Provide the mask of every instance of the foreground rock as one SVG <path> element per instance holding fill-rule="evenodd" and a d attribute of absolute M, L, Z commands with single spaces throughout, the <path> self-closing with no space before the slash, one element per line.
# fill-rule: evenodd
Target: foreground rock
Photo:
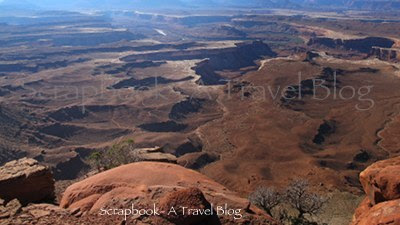
<path fill-rule="evenodd" d="M 371 204 L 365 203 L 364 209 L 365 211 L 361 211 L 353 224 L 360 225 L 379 225 L 383 224 L 388 225 L 396 225 L 400 224 L 400 199 L 394 200 L 380 203 L 376 205 L 372 206 Z"/>
<path fill-rule="evenodd" d="M 375 163 L 369 167 L 360 174 L 360 181 L 366 193 L 372 204 L 376 204 L 382 202 L 390 200 L 399 199 L 400 197 L 400 157 L 395 158 L 382 161 Z"/>
<path fill-rule="evenodd" d="M 23 224 L 46 225 L 55 224 L 53 225 L 70 224 L 79 224 L 84 225 L 95 224 L 114 225 L 119 223 L 113 218 L 108 218 L 108 221 L 104 218 L 97 216 L 80 217 L 71 213 L 69 210 L 63 209 L 55 205 L 47 204 L 29 204 L 28 206 L 21 208 L 16 205 L 11 209 L 15 209 L 13 212 L 7 211 L 7 216 L 3 217 L 0 216 L 0 225 L 19 225 Z"/>
<path fill-rule="evenodd" d="M 274 224 L 271 218 L 257 208 L 249 206 L 248 200 L 239 197 L 233 192 L 229 191 L 224 187 L 195 171 L 186 169 L 178 165 L 155 162 L 140 162 L 119 167 L 96 175 L 68 187 L 61 200 L 61 207 L 66 208 L 84 215 L 99 215 L 103 209 L 122 209 L 131 208 L 133 203 L 135 209 L 151 209 L 155 207 L 165 210 L 181 206 L 192 207 L 200 210 L 211 209 L 213 215 L 206 215 L 182 214 L 182 208 L 176 208 L 176 215 L 161 213 L 155 216 L 128 216 L 128 222 L 151 224 L 183 224 L 192 225 L 201 223 L 210 224 Z M 234 211 L 219 211 L 220 215 L 216 218 L 217 206 L 225 207 L 236 210 L 236 220 Z"/>
<path fill-rule="evenodd" d="M 171 222 L 175 224 L 185 225 L 198 224 L 204 223 L 205 224 L 218 224 L 218 218 L 216 215 L 212 216 L 202 215 L 194 216 L 186 214 L 182 207 L 190 209 L 195 209 L 206 210 L 211 208 L 211 204 L 207 201 L 200 189 L 196 188 L 189 188 L 173 192 L 163 197 L 160 201 L 160 210 L 164 212 L 161 216 Z M 173 208 L 177 210 L 177 214 L 171 213 L 172 214 L 167 213 Z"/>
<path fill-rule="evenodd" d="M 22 207 L 20 203 L 17 199 L 15 199 L 9 202 L 5 205 L 0 205 L 0 219 L 8 218 L 12 216 L 14 216 L 20 211 Z"/>
<path fill-rule="evenodd" d="M 391 224 L 395 225 L 400 224 L 400 157 L 395 158 L 377 162 L 369 167 L 360 174 L 360 180 L 367 195 L 367 196 L 355 212 L 352 224 L 355 225 L 370 225 Z"/>
<path fill-rule="evenodd" d="M 16 198 L 23 205 L 33 202 L 52 200 L 54 197 L 54 182 L 52 174 L 49 168 L 41 165 L 34 159 L 23 158 L 19 160 L 9 162 L 2 167 L 0 167 L 0 198 L 8 202 Z"/>

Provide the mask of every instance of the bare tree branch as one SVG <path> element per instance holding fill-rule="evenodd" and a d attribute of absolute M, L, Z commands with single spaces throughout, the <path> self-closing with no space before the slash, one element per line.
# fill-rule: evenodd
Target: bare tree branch
<path fill-rule="evenodd" d="M 265 211 L 271 216 L 272 216 L 272 209 L 279 205 L 281 203 L 282 199 L 282 195 L 273 188 L 259 187 L 252 193 L 249 197 L 250 202 L 261 208 Z"/>
<path fill-rule="evenodd" d="M 304 218 L 304 214 L 314 215 L 320 212 L 326 200 L 322 197 L 314 193 L 311 193 L 309 189 L 309 185 L 308 181 L 304 180 L 297 180 L 292 182 L 286 190 L 286 198 L 288 203 L 299 212 L 299 218 Z"/>

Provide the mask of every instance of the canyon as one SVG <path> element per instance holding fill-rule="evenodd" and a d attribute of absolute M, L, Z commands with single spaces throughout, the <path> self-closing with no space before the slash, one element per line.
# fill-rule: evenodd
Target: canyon
<path fill-rule="evenodd" d="M 160 10 L 156 12 L 121 10 L 86 12 L 27 11 L 21 16 L 0 16 L 0 163 L 8 170 L 18 164 L 39 168 L 45 174 L 39 184 L 50 183 L 43 198 L 26 200 L 25 193 L 10 197 L 0 193 L 4 208 L 18 208 L 18 213 L 6 214 L 7 222 L 31 212 L 53 210 L 54 215 L 39 216 L 35 219 L 62 224 L 61 218 L 102 224 L 93 213 L 103 207 L 120 207 L 131 200 L 148 207 L 154 200 L 166 207 L 183 202 L 189 206 L 206 208 L 212 203 L 221 204 L 225 201 L 240 208 L 247 215 L 241 224 L 280 224 L 247 200 L 250 193 L 262 186 L 284 189 L 295 179 L 307 179 L 315 192 L 328 196 L 330 202 L 343 203 L 347 207 L 332 207 L 314 220 L 315 224 L 350 224 L 355 208 L 367 192 L 367 198 L 360 206 L 361 213 L 373 214 L 393 205 L 398 196 L 390 198 L 384 193 L 371 192 L 364 170 L 374 168 L 375 162 L 400 156 L 399 131 L 400 80 L 399 51 L 400 20 L 395 12 L 379 15 L 374 12 L 332 10 L 328 12 L 276 9 L 258 10 L 230 8 L 225 10 L 203 11 Z M 132 142 L 131 152 L 136 160 L 106 171 L 93 165 L 93 158 L 127 141 Z M 158 218 L 141 218 L 142 224 L 228 224 L 238 222 L 229 217 L 173 218 L 162 216 Z M 382 179 L 396 182 L 397 176 L 384 174 Z M 366 224 L 361 218 L 354 218 L 353 224 Z M 362 4 L 356 1 L 354 7 L 370 8 Z M 108 223 L 113 224 L 121 219 L 112 217 Z"/>

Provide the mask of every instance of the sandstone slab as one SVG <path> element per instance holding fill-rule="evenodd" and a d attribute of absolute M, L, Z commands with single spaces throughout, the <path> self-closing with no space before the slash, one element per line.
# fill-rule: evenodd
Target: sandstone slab
<path fill-rule="evenodd" d="M 353 221 L 353 225 L 381 225 L 385 224 L 390 225 L 400 225 L 400 199 L 396 200 L 395 200 L 383 202 L 373 206 L 373 207 L 363 213 L 359 214 L 357 218 Z"/>
<path fill-rule="evenodd" d="M 213 181 L 207 177 L 193 170 L 190 170 L 174 164 L 155 162 L 137 162 L 112 169 L 88 178 L 72 185 L 64 192 L 60 206 L 74 211 L 78 210 L 86 214 L 99 214 L 101 209 L 118 208 L 116 209 L 129 207 L 133 204 L 136 208 L 150 208 L 155 204 L 160 207 L 164 207 L 188 203 L 189 206 L 202 207 L 207 206 L 207 202 L 222 206 L 227 204 L 229 208 L 240 210 L 244 217 L 240 221 L 236 221 L 232 215 L 221 215 L 218 219 L 221 224 L 247 223 L 252 224 L 276 224 L 267 214 L 253 206 L 249 206 L 249 201 L 240 197 L 235 193 L 228 190 L 223 186 Z M 139 217 L 131 218 L 136 222 L 140 221 L 152 224 L 179 224 L 174 220 L 178 220 L 186 224 L 191 224 L 194 218 L 172 218 L 160 216 L 152 216 L 148 217 Z M 195 221 L 203 218 L 197 217 Z"/>
<path fill-rule="evenodd" d="M 13 199 L 17 199 L 24 205 L 32 202 L 36 202 L 53 199 L 54 197 L 54 182 L 52 174 L 49 168 L 39 164 L 36 160 L 32 159 L 24 158 L 23 159 L 12 161 L 5 164 L 4 166 L 0 167 L 0 198 L 5 200 L 7 202 Z"/>

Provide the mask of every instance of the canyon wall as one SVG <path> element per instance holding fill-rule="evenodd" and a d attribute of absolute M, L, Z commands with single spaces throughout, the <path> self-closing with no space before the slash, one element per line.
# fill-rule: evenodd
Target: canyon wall
<path fill-rule="evenodd" d="M 394 41 L 388 38 L 376 37 L 369 37 L 357 39 L 336 39 L 325 37 L 314 37 L 309 40 L 310 41 L 306 44 L 310 46 L 313 45 L 317 45 L 332 48 L 350 50 L 359 51 L 357 52 L 365 53 L 369 54 L 374 47 L 387 48 L 391 48 L 395 43 Z"/>

